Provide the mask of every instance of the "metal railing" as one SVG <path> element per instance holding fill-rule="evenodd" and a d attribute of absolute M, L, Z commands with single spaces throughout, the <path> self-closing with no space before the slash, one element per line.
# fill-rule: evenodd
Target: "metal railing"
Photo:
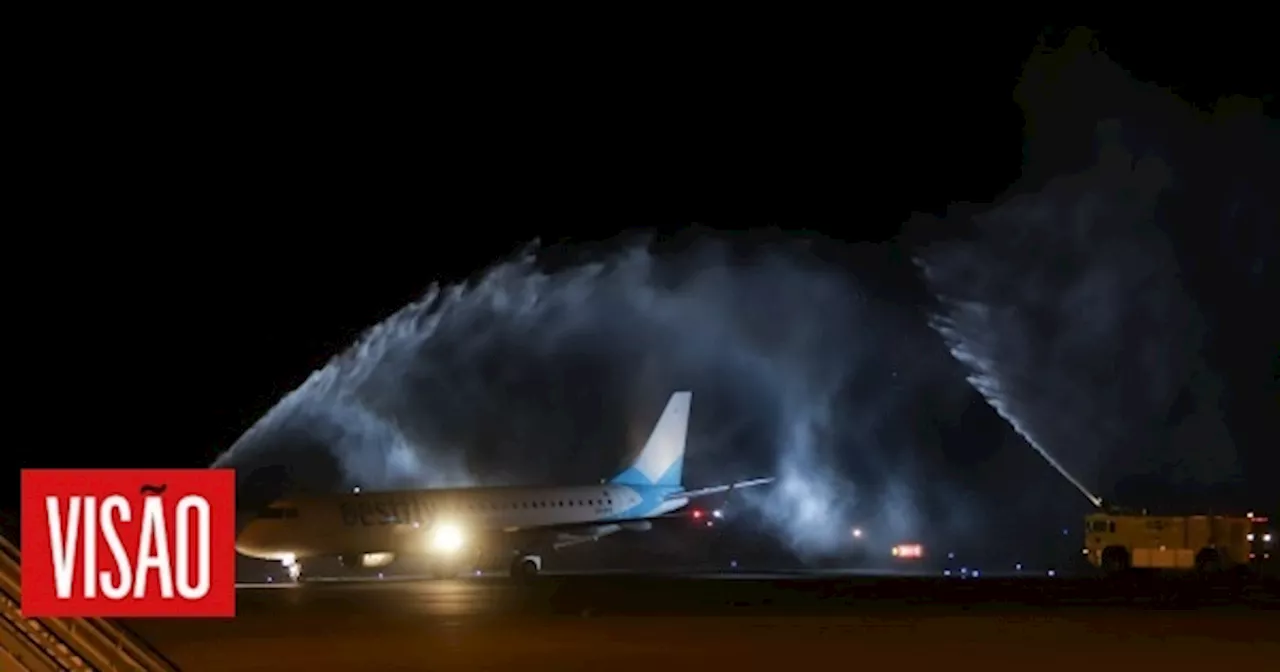
<path fill-rule="evenodd" d="M 3 608 L 4 630 L 0 635 L 6 637 L 8 643 L 18 649 L 9 653 L 25 657 L 20 669 L 43 670 L 49 662 L 57 665 L 49 669 L 145 672 L 177 672 L 177 667 L 139 637 L 123 626 L 101 618 L 56 618 L 26 619 L 21 616 L 21 556 L 19 550 L 0 536 L 0 604 Z"/>
<path fill-rule="evenodd" d="M 10 613 L 11 601 L 6 597 L 0 596 L 4 603 L 4 613 L 0 617 L 0 669 L 27 672 L 58 672 L 66 668 L 66 664 L 60 662 L 53 656 L 46 652 L 46 646 L 37 641 L 36 634 L 28 631 L 19 614 L 16 621 Z"/>

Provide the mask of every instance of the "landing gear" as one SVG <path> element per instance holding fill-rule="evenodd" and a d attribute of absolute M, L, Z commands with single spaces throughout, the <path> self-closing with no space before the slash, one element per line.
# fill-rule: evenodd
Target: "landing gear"
<path fill-rule="evenodd" d="M 513 580 L 520 581 L 527 581 L 531 580 L 537 576 L 541 570 L 542 566 L 542 557 L 535 555 L 526 555 L 517 553 L 513 559 L 510 568 L 510 575 Z"/>

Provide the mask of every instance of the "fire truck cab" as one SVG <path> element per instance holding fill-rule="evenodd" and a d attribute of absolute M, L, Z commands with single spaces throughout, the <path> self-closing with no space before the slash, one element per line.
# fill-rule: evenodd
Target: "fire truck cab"
<path fill-rule="evenodd" d="M 1208 516 L 1155 516 L 1139 514 L 1095 513 L 1086 517 L 1084 554 L 1092 565 L 1110 573 L 1136 568 L 1168 570 L 1194 570 L 1209 572 L 1249 565 L 1250 560 L 1252 520 L 1248 517 Z"/>

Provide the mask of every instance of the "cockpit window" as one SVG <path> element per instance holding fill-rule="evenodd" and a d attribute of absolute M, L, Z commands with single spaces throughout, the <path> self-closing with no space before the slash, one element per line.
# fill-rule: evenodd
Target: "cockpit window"
<path fill-rule="evenodd" d="M 298 517 L 298 510 L 295 508 L 271 507 L 262 511 L 258 517 L 264 519 L 294 519 Z"/>

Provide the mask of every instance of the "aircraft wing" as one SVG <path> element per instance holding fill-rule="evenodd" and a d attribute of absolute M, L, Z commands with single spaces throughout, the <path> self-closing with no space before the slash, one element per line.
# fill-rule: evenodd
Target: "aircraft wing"
<path fill-rule="evenodd" d="M 625 527 L 629 525 L 641 525 L 647 522 L 656 520 L 686 518 L 685 514 L 673 513 L 652 516 L 621 519 L 605 519 L 597 521 L 568 523 L 547 525 L 534 525 L 522 527 L 512 527 L 504 528 L 502 532 L 511 533 L 551 532 L 570 533 L 598 528 L 610 525 L 616 525 Z"/>
<path fill-rule="evenodd" d="M 690 499 L 722 493 L 738 489 L 768 484 L 774 481 L 775 477 L 767 477 L 754 479 L 723 485 L 719 485 L 673 493 L 665 496 L 664 499 Z"/>

